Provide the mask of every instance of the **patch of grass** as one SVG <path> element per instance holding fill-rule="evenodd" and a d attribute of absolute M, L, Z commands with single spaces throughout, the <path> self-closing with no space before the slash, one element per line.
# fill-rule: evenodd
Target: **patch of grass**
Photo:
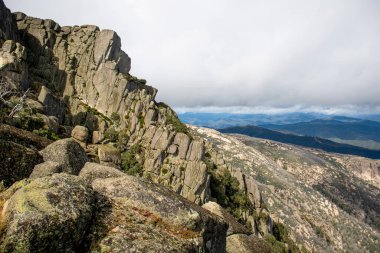
<path fill-rule="evenodd" d="M 26 112 L 21 112 L 17 115 L 19 116 L 12 119 L 12 125 L 18 128 L 20 128 L 29 131 L 37 130 L 43 128 L 45 124 L 44 119 L 43 121 L 42 117 L 38 116 L 38 114 L 32 115 L 30 113 Z"/>
<path fill-rule="evenodd" d="M 166 115 L 166 120 L 165 124 L 170 125 L 172 125 L 174 129 L 177 133 L 183 133 L 187 134 L 188 133 L 188 129 L 185 124 L 182 123 L 176 116 L 172 115 Z"/>
<path fill-rule="evenodd" d="M 56 141 L 61 139 L 56 132 L 52 131 L 53 130 L 41 129 L 37 129 L 33 130 L 33 132 L 34 133 L 47 138 L 51 140 Z"/>
<path fill-rule="evenodd" d="M 86 109 L 84 110 L 88 113 L 94 114 L 93 115 L 97 116 L 102 119 L 106 122 L 110 123 L 111 124 L 112 124 L 112 120 L 103 114 L 98 111 L 97 109 L 93 108 L 86 104 L 82 103 L 80 104 Z"/>

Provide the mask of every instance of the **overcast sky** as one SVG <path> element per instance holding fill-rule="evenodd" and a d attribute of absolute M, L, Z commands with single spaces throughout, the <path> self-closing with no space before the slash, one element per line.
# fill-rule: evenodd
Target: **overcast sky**
<path fill-rule="evenodd" d="M 149 84 L 159 89 L 157 100 L 166 102 L 177 109 L 192 108 L 203 111 L 205 107 L 215 111 L 232 110 L 262 110 L 266 108 L 293 108 L 297 110 L 355 110 L 380 113 L 380 0 L 372 0 L 196 0 L 74 0 L 57 1 L 53 0 L 5 0 L 6 5 L 13 11 L 22 11 L 31 16 L 54 19 L 62 25 L 96 24 L 102 29 L 113 29 L 122 37 L 123 48 L 132 59 L 131 74 L 147 80 Z"/>

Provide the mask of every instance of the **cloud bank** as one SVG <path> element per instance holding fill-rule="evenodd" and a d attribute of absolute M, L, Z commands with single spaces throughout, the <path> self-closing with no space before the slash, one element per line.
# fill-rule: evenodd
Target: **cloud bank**
<path fill-rule="evenodd" d="M 284 1 L 266 0 L 246 0 L 230 1 L 226 0 L 190 1 L 166 0 L 117 0 L 103 1 L 99 0 L 65 1 L 37 0 L 5 0 L 6 4 L 13 11 L 19 10 L 33 16 L 56 19 L 61 25 L 97 24 L 103 29 L 108 28 L 117 31 L 122 39 L 124 49 L 132 58 L 132 74 L 147 79 L 149 84 L 159 89 L 158 99 L 178 108 L 327 108 L 332 111 L 336 108 L 352 108 L 357 111 L 366 108 L 370 111 L 378 111 L 380 107 L 380 2 L 376 0 L 288 0 Z"/>

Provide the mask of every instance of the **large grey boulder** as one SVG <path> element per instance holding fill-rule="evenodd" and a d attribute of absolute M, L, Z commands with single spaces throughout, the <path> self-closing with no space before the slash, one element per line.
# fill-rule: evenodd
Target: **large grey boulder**
<path fill-rule="evenodd" d="M 29 177 L 31 179 L 42 178 L 40 177 L 50 176 L 55 173 L 59 173 L 62 172 L 62 165 L 56 162 L 51 161 L 47 161 L 47 162 L 42 163 L 35 166 L 33 170 L 33 171 Z"/>
<path fill-rule="evenodd" d="M 87 127 L 76 125 L 78 126 L 75 126 L 71 133 L 71 137 L 81 142 L 82 142 L 86 143 L 88 139 L 89 135 L 89 131 Z"/>
<path fill-rule="evenodd" d="M 252 235 L 250 236 L 249 236 L 245 234 L 235 234 L 227 237 L 227 253 L 270 253 L 272 252 L 271 248 L 264 240 Z"/>
<path fill-rule="evenodd" d="M 84 165 L 89 160 L 84 150 L 79 143 L 74 140 L 70 138 L 59 140 L 51 144 L 41 151 L 39 152 L 43 157 L 44 161 L 50 161 L 55 162 L 62 165 L 62 171 L 69 174 L 77 175 Z"/>
<path fill-rule="evenodd" d="M 108 164 L 120 165 L 121 163 L 121 154 L 119 150 L 117 148 L 112 145 L 108 144 L 104 145 L 99 145 L 98 148 L 98 156 L 101 163 Z"/>
<path fill-rule="evenodd" d="M 225 252 L 225 243 L 227 224 L 204 209 L 190 202 L 171 191 L 161 186 L 143 181 L 130 175 L 118 178 L 98 179 L 91 183 L 97 196 L 98 213 L 95 220 L 88 239 L 91 243 L 90 252 L 214 252 Z"/>
<path fill-rule="evenodd" d="M 13 194 L 5 203 L 2 214 L 2 233 L 0 245 L 0 252 L 74 252 L 78 249 L 87 228 L 92 219 L 93 209 L 93 193 L 91 188 L 86 184 L 84 180 L 78 177 L 66 174 L 55 174 L 50 177 L 45 177 L 37 179 L 22 187 Z"/>
<path fill-rule="evenodd" d="M 104 178 L 122 177 L 126 175 L 126 174 L 119 170 L 113 167 L 105 166 L 100 164 L 88 162 L 85 165 L 82 169 L 79 174 L 80 177 L 84 178 L 87 182 L 92 183 L 95 179 L 102 178 L 106 179 Z"/>
<path fill-rule="evenodd" d="M 251 234 L 249 230 L 244 226 L 237 221 L 234 216 L 233 216 L 224 209 L 218 204 L 216 202 L 212 202 L 210 201 L 203 205 L 202 207 L 214 214 L 220 217 L 226 222 L 228 223 L 229 227 L 227 233 L 227 235 L 238 234 L 247 234 L 247 235 Z"/>

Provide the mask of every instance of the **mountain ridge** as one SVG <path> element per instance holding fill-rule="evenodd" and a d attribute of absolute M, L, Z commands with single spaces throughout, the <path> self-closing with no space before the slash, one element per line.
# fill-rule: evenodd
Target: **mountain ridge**
<path fill-rule="evenodd" d="M 291 134 L 284 133 L 256 126 L 243 126 L 241 127 L 231 127 L 219 130 L 220 132 L 225 133 L 236 133 L 248 135 L 248 136 L 262 138 L 285 143 L 299 145 L 305 147 L 320 149 L 330 152 L 342 153 L 343 154 L 350 154 L 362 156 L 370 158 L 380 159 L 380 151 L 372 150 L 354 146 L 346 144 L 342 144 L 338 143 L 325 139 L 313 136 L 303 136 Z"/>

